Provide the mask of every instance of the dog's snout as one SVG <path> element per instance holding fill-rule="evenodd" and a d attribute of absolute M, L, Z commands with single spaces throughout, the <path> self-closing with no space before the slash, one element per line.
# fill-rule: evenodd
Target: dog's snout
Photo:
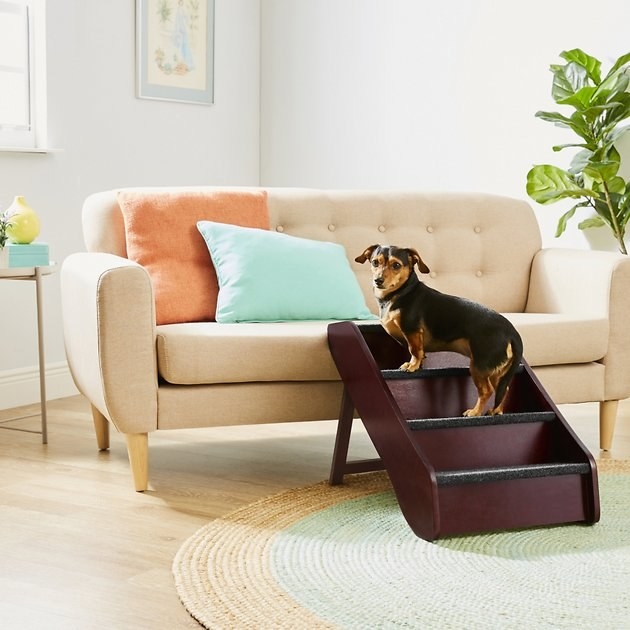
<path fill-rule="evenodd" d="M 384 283 L 384 279 L 382 277 L 378 277 L 374 279 L 374 284 L 378 287 L 382 287 Z"/>

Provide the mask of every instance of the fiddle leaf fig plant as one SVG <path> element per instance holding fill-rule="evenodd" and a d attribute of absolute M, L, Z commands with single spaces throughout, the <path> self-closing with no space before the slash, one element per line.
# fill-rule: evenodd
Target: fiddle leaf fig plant
<path fill-rule="evenodd" d="M 566 64 L 554 64 L 549 67 L 553 75 L 552 96 L 556 103 L 570 108 L 571 114 L 537 111 L 536 117 L 572 131 L 579 137 L 578 142 L 553 146 L 553 152 L 568 148 L 579 149 L 566 170 L 550 164 L 535 165 L 527 175 L 527 194 L 535 201 L 544 205 L 567 199 L 577 200 L 576 204 L 560 217 L 555 236 L 560 236 L 578 208 L 590 208 L 595 214 L 577 224 L 579 229 L 594 227 L 609 227 L 622 253 L 627 254 L 624 238 L 630 215 L 630 183 L 620 175 L 621 157 L 615 144 L 630 126 L 620 124 L 630 117 L 630 52 L 620 56 L 603 77 L 601 61 L 576 48 L 559 54 Z"/>

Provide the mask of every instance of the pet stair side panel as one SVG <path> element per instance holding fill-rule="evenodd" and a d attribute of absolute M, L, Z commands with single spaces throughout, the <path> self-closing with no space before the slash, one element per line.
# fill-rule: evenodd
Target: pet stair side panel
<path fill-rule="evenodd" d="M 346 406 L 352 405 L 357 411 L 388 473 L 402 512 L 415 535 L 432 541 L 440 532 L 440 514 L 437 502 L 437 485 L 434 469 L 421 450 L 409 438 L 406 423 L 373 358 L 365 341 L 354 324 L 350 322 L 329 325 L 328 332 L 330 349 L 345 386 Z"/>

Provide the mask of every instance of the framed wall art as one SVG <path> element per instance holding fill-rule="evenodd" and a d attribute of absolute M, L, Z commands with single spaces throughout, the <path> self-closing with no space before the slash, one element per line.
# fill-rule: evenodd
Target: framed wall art
<path fill-rule="evenodd" d="M 137 97 L 141 98 L 210 105 L 214 99 L 214 0 L 136 0 Z"/>

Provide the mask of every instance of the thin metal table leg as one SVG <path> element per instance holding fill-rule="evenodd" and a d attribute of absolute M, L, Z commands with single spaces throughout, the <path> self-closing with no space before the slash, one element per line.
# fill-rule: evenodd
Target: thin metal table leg
<path fill-rule="evenodd" d="M 40 397 L 41 424 L 42 432 L 42 443 L 47 445 L 47 420 L 46 397 L 45 374 L 44 338 L 43 327 L 42 289 L 42 276 L 40 267 L 35 267 L 36 298 L 37 306 L 38 347 L 39 365 Z"/>

